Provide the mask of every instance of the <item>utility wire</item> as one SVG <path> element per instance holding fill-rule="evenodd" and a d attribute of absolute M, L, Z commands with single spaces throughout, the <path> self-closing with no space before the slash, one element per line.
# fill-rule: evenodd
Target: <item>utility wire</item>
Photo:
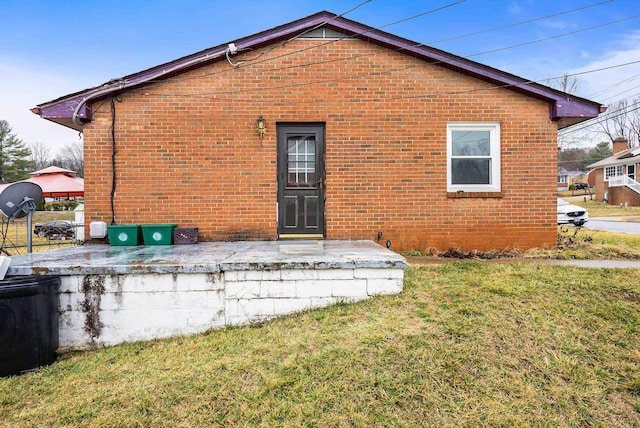
<path fill-rule="evenodd" d="M 434 97 L 442 95 L 449 95 L 512 87 L 524 86 L 559 78 L 555 77 L 534 81 L 525 81 L 515 84 L 503 85 L 487 88 L 453 92 L 442 94 L 433 94 L 388 98 L 378 98 L 373 101 L 380 101 L 409 98 L 423 98 Z M 470 55 L 466 58 L 484 54 L 518 47 L 549 40 L 560 37 L 610 25 L 639 17 L 640 15 L 636 15 L 627 18 L 567 33 L 549 37 L 525 43 Z M 410 66 L 390 71 L 369 73 L 361 75 L 353 75 L 336 79 L 330 79 L 312 82 L 274 87 L 269 89 L 306 86 L 329 83 L 334 81 L 353 79 L 412 68 L 418 66 Z M 413 19 L 460 3 L 465 0 L 461 0 L 431 11 L 421 13 L 377 28 L 369 29 L 366 31 L 353 36 L 362 35 L 375 30 L 393 25 Z M 209 97 L 213 96 L 220 101 L 225 99 L 214 96 L 218 94 L 230 93 L 237 94 L 249 92 L 252 90 L 242 89 L 244 90 L 217 92 L 219 93 L 200 94 L 166 94 L 157 96 L 188 96 Z M 287 53 L 250 64 L 245 65 L 249 66 L 305 51 L 311 49 L 333 43 L 342 39 L 333 40 L 310 47 Z M 606 70 L 640 62 L 640 61 L 635 61 L 627 63 L 611 66 L 571 74 L 567 76 L 574 76 Z M 294 67 L 310 66 L 316 64 L 337 61 L 339 60 L 329 60 L 295 66 Z M 236 98 L 227 99 L 238 102 L 256 102 L 256 99 L 250 99 L 244 100 Z M 350 59 L 363 56 L 376 55 L 374 54 L 366 54 L 345 58 Z M 217 72 L 204 75 L 206 76 L 227 72 L 229 69 Z M 437 61 L 429 64 L 437 64 L 442 63 L 442 61 Z M 203 77 L 203 75 L 190 77 L 197 78 Z M 357 8 L 368 2 L 364 2 L 357 6 Z M 303 35 L 299 35 L 289 40 L 301 37 Z M 266 89 L 262 86 L 261 90 Z M 144 95 L 151 95 L 147 93 Z M 599 3 L 592 6 L 601 4 Z"/>
<path fill-rule="evenodd" d="M 137 92 L 140 94 L 149 96 L 166 97 L 202 97 L 206 98 L 213 97 L 219 100 L 234 100 L 238 102 L 256 102 L 256 99 L 224 98 L 216 97 L 216 95 L 223 95 L 244 94 L 252 92 L 260 92 L 266 90 L 283 89 L 333 83 L 346 80 L 359 79 L 393 73 L 410 69 L 421 67 L 419 64 L 389 70 L 367 73 L 356 75 L 350 75 L 345 77 L 308 82 L 266 87 L 262 86 L 254 89 L 247 89 L 213 92 L 201 94 L 181 94 L 177 93 L 169 94 L 152 94 L 142 91 Z M 538 80 L 527 80 L 517 83 L 512 84 L 496 85 L 486 88 L 473 89 L 450 92 L 425 94 L 393 97 L 381 97 L 372 100 L 374 101 L 387 101 L 404 99 L 433 98 L 441 96 L 455 95 L 476 92 L 508 88 L 517 87 L 522 87 L 568 76 L 570 77 L 609 70 L 615 68 L 636 64 L 640 63 L 640 60 L 626 63 L 620 64 L 559 76 L 546 78 Z M 334 101 L 342 103 L 346 101 Z"/>
<path fill-rule="evenodd" d="M 523 46 L 550 40 L 556 38 L 605 26 L 640 17 L 640 14 L 630 17 L 571 32 L 524 43 L 501 48 L 469 55 L 462 58 L 468 58 L 485 54 Z M 262 60 L 255 63 L 245 65 L 245 67 L 272 60 L 329 44 L 345 38 L 333 40 L 309 47 Z M 391 23 L 375 29 L 370 29 L 364 32 L 357 34 L 359 35 L 402 22 L 439 10 L 445 7 L 450 7 L 460 2 L 456 2 L 428 12 L 424 12 L 402 20 Z M 279 68 L 269 71 L 274 71 L 289 68 L 304 67 L 308 67 L 326 62 L 340 61 L 342 59 L 335 59 L 337 60 L 321 61 Z M 305 86 L 311 84 L 319 84 L 332 82 L 338 80 L 343 80 L 362 77 L 362 76 L 349 76 L 345 78 L 337 79 L 331 79 L 295 85 L 296 86 Z M 575 76 L 617 67 L 617 66 L 611 66 L 585 72 L 574 73 L 566 76 Z M 230 69 L 226 69 L 203 75 L 193 76 L 188 79 L 210 76 L 228 72 Z M 543 79 L 536 81 L 526 81 L 519 84 L 520 85 L 535 83 L 541 83 L 553 79 L 557 79 L 565 76 Z M 366 56 L 371 56 L 376 54 L 364 54 L 347 57 L 345 60 L 349 60 Z M 241 90 L 219 92 L 222 93 L 239 93 L 248 92 L 252 90 L 241 89 Z M 444 61 L 436 61 L 428 63 L 434 65 L 440 64 Z M 365 75 L 374 75 L 379 73 L 374 72 Z M 289 87 L 285 85 L 277 88 Z M 179 81 L 188 80 L 184 78 Z M 631 64 L 627 63 L 618 66 Z M 399 51 L 399 48 L 394 51 Z"/>
<path fill-rule="evenodd" d="M 613 0 L 608 0 L 602 2 L 596 3 L 562 12 L 560 12 L 544 16 L 527 20 L 492 28 L 475 32 L 433 41 L 424 43 L 430 45 L 459 39 L 474 36 L 518 26 L 543 20 L 579 11 L 613 2 Z"/>
<path fill-rule="evenodd" d="M 250 60 L 250 63 L 242 64 L 247 61 L 235 65 L 241 66 L 236 68 L 245 68 L 284 57 L 300 53 L 313 49 L 321 47 L 340 41 L 363 35 L 394 25 L 424 16 L 456 5 L 467 0 L 461 0 L 424 12 L 375 28 L 371 28 L 359 33 L 330 40 L 311 46 L 261 60 L 257 62 L 257 58 L 263 54 L 260 54 Z M 234 69 L 226 69 L 204 74 L 190 77 L 183 77 L 173 80 L 177 82 L 227 73 Z M 343 60 L 348 60 L 355 58 L 370 56 L 374 56 L 376 54 L 363 54 L 342 59 Z M 161 80 L 150 80 L 144 83 L 163 83 L 167 80 L 163 79 Z M 323 23 L 315 27 L 315 29 L 327 24 Z M 291 40 L 301 36 L 299 35 L 289 40 Z M 283 45 L 279 44 L 273 48 Z M 277 68 L 272 71 L 280 70 Z M 303 32 L 305 35 L 308 31 Z M 274 50 L 270 48 L 268 51 Z M 314 65 L 314 62 L 309 65 Z M 331 18 L 336 19 L 337 17 Z"/>
<path fill-rule="evenodd" d="M 231 59 L 229 50 L 226 51 L 225 54 L 228 61 L 232 66 L 236 67 L 242 64 L 256 60 L 271 51 L 275 49 L 283 46 L 290 42 L 300 38 L 309 33 L 321 27 L 334 20 L 344 16 L 354 11 L 368 3 L 373 0 L 365 0 L 365 1 L 342 13 L 331 18 L 329 21 L 321 23 L 313 27 L 306 30 L 301 33 L 274 46 L 258 54 L 252 58 L 241 61 L 237 63 L 233 63 Z"/>
<path fill-rule="evenodd" d="M 350 36 L 346 36 L 321 43 L 294 51 L 285 53 L 259 61 L 246 65 L 249 66 L 261 63 L 304 52 L 305 51 L 329 45 L 338 41 L 363 35 L 394 25 L 421 17 L 456 5 L 467 0 L 460 0 L 441 7 L 424 12 L 378 27 L 374 28 L 370 28 L 362 32 Z"/>
<path fill-rule="evenodd" d="M 628 112 L 626 110 L 640 104 L 640 100 L 636 98 L 640 93 L 637 93 L 622 100 L 634 100 L 635 102 L 630 105 L 625 106 L 616 110 L 610 111 L 606 113 L 595 118 L 593 118 L 579 124 L 573 125 L 574 126 L 581 125 L 581 128 L 585 128 L 590 126 L 593 121 L 605 121 L 618 116 L 622 114 L 626 114 Z M 569 127 L 559 131 L 562 133 L 568 133 L 575 131 Z"/>
<path fill-rule="evenodd" d="M 640 74 L 637 74 L 622 80 L 613 84 L 608 86 L 600 91 L 588 96 L 588 98 L 592 98 L 604 93 L 609 89 L 611 89 L 623 83 L 632 81 L 633 80 L 639 76 L 640 76 Z M 609 97 L 604 100 L 607 100 L 613 98 L 624 93 L 625 92 L 622 92 L 615 95 L 609 96 Z M 630 90 L 634 89 L 639 86 L 635 86 L 637 87 L 630 88 L 625 91 L 626 93 Z"/>
<path fill-rule="evenodd" d="M 438 8 L 434 9 L 406 18 L 396 21 L 390 23 L 376 28 L 376 30 L 380 30 L 388 27 L 424 16 L 430 14 L 446 9 L 464 2 L 467 0 L 460 0 L 455 2 L 442 6 Z M 359 34 L 365 34 L 372 31 L 370 30 L 364 32 Z"/>
<path fill-rule="evenodd" d="M 264 62 L 299 53 L 309 50 L 328 45 L 345 39 L 359 36 L 394 25 L 414 19 L 432 13 L 457 5 L 466 0 L 461 0 L 450 4 L 397 21 L 374 28 L 369 29 L 360 33 L 332 40 L 299 50 L 268 58 L 253 64 L 247 64 L 246 66 L 257 64 Z M 608 22 L 603 24 L 553 36 L 506 47 L 491 50 L 464 56 L 464 58 L 469 58 L 486 54 L 528 45 L 550 40 L 610 25 L 640 17 L 640 14 L 634 16 L 625 18 L 615 21 Z M 416 43 L 413 47 L 426 46 L 422 43 Z M 586 7 L 591 7 L 607 3 L 602 2 Z M 227 72 L 227 70 L 222 70 L 211 74 Z M 574 12 L 572 11 L 567 11 L 555 15 Z M 373 54 L 360 55 L 363 56 L 375 55 Z M 396 52 L 403 49 L 395 49 Z M 431 64 L 437 64 L 442 62 L 436 62 Z"/>
<path fill-rule="evenodd" d="M 493 53 L 505 50 L 529 45 L 542 42 L 583 32 L 619 23 L 638 18 L 640 14 L 629 17 L 617 20 L 598 25 L 577 30 L 548 37 L 536 40 L 500 48 L 490 50 L 470 55 L 464 56 L 467 58 Z"/>
<path fill-rule="evenodd" d="M 636 104 L 629 106 L 624 110 L 612 112 L 610 115 L 599 116 L 596 118 L 591 119 L 582 123 L 580 127 L 576 128 L 561 130 L 559 137 L 563 137 L 569 134 L 580 131 L 585 130 L 592 127 L 606 122 L 610 120 L 618 117 L 623 116 L 635 111 L 640 110 L 640 104 Z"/>

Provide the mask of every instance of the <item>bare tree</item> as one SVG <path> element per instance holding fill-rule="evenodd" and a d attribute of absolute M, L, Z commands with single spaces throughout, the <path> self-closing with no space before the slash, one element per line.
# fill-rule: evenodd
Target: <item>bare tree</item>
<path fill-rule="evenodd" d="M 621 137 L 629 141 L 630 146 L 637 146 L 640 141 L 640 114 L 637 109 L 640 108 L 640 98 L 636 98 L 630 101 L 624 99 L 610 106 L 606 114 L 601 121 L 599 121 L 600 132 L 606 135 L 611 141 Z"/>
<path fill-rule="evenodd" d="M 547 85 L 553 88 L 569 94 L 574 94 L 579 90 L 580 82 L 577 77 L 564 74 L 562 77 L 554 79 L 547 80 Z M 572 147 L 581 145 L 586 137 L 582 134 L 574 134 L 570 136 L 566 134 L 560 133 L 558 136 L 558 148 L 561 150 L 567 150 Z"/>
<path fill-rule="evenodd" d="M 569 94 L 576 94 L 580 86 L 580 82 L 577 77 L 573 76 L 569 76 L 568 74 L 565 74 L 560 78 L 548 80 L 549 86 L 562 91 Z"/>
<path fill-rule="evenodd" d="M 51 162 L 51 155 L 50 148 L 42 142 L 36 142 L 34 143 L 30 143 L 29 145 L 31 152 L 31 161 L 33 162 L 35 170 L 39 170 L 50 166 Z"/>
<path fill-rule="evenodd" d="M 636 109 L 640 106 L 640 98 L 635 98 L 632 103 L 635 106 L 629 114 L 629 131 L 630 139 L 629 139 L 631 146 L 636 146 L 640 145 L 640 110 Z"/>
<path fill-rule="evenodd" d="M 53 161 L 53 164 L 76 172 L 79 177 L 84 177 L 84 167 L 83 144 L 82 142 L 79 141 L 75 142 L 69 143 L 62 148 L 59 153 Z"/>

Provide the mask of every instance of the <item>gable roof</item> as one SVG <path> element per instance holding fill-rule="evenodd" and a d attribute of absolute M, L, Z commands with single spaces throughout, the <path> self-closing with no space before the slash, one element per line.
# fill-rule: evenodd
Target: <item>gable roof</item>
<path fill-rule="evenodd" d="M 66 169 L 56 166 L 50 166 L 43 169 L 38 170 L 30 173 L 32 177 L 50 174 L 59 174 L 66 175 L 72 177 L 76 177 L 76 172 L 71 170 Z"/>
<path fill-rule="evenodd" d="M 588 168 L 593 169 L 601 168 L 609 166 L 623 165 L 640 161 L 640 147 L 633 147 L 621 151 L 614 154 L 613 155 L 599 161 L 587 166 Z"/>
<path fill-rule="evenodd" d="M 558 166 L 557 171 L 558 169 L 558 176 L 566 176 L 570 178 L 573 178 L 585 176 L 587 172 L 578 170 L 570 171 L 565 168 L 561 166 Z"/>
<path fill-rule="evenodd" d="M 77 130 L 82 130 L 82 123 L 91 120 L 90 105 L 92 101 L 126 89 L 142 86 L 147 82 L 173 76 L 201 66 L 226 59 L 227 52 L 233 44 L 238 53 L 256 49 L 298 37 L 303 33 L 320 28 L 335 31 L 346 36 L 359 39 L 416 57 L 430 64 L 434 64 L 526 95 L 549 103 L 549 119 L 557 121 L 560 129 L 597 116 L 605 109 L 599 103 L 571 95 L 476 62 L 430 47 L 412 41 L 324 11 L 241 39 L 201 51 L 118 79 L 114 79 L 99 86 L 63 96 L 54 100 L 40 104 L 31 110 L 43 118 Z"/>
<path fill-rule="evenodd" d="M 54 166 L 53 166 L 30 173 L 31 178 L 20 181 L 34 183 L 40 186 L 43 193 L 43 197 L 80 197 L 84 196 L 84 178 L 76 177 L 74 171 L 61 168 Z M 0 185 L 0 191 L 12 184 L 14 183 Z"/>

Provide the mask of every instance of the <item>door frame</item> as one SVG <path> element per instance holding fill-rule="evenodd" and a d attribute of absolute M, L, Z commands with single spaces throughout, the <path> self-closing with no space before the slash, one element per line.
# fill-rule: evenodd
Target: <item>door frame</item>
<path fill-rule="evenodd" d="M 326 132 L 326 123 L 322 122 L 277 122 L 276 127 L 276 143 L 277 161 L 276 165 L 277 183 L 277 231 L 278 239 L 324 239 L 326 235 L 326 217 L 325 213 L 326 199 L 325 162 L 326 142 L 325 138 Z M 316 233 L 287 232 L 282 228 L 285 208 L 284 202 L 286 186 L 287 162 L 288 153 L 286 143 L 286 136 L 293 133 L 316 133 L 316 159 L 315 168 L 319 207 L 318 212 L 318 223 L 320 231 Z"/>

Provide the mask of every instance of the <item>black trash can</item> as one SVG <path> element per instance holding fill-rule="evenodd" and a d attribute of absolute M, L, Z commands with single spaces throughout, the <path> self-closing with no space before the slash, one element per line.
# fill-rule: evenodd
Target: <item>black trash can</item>
<path fill-rule="evenodd" d="M 7 376 L 21 374 L 51 363 L 56 359 L 56 351 L 59 345 L 58 324 L 58 291 L 61 279 L 57 276 L 24 276 L 22 277 L 13 277 L 0 281 L 0 376 Z"/>

